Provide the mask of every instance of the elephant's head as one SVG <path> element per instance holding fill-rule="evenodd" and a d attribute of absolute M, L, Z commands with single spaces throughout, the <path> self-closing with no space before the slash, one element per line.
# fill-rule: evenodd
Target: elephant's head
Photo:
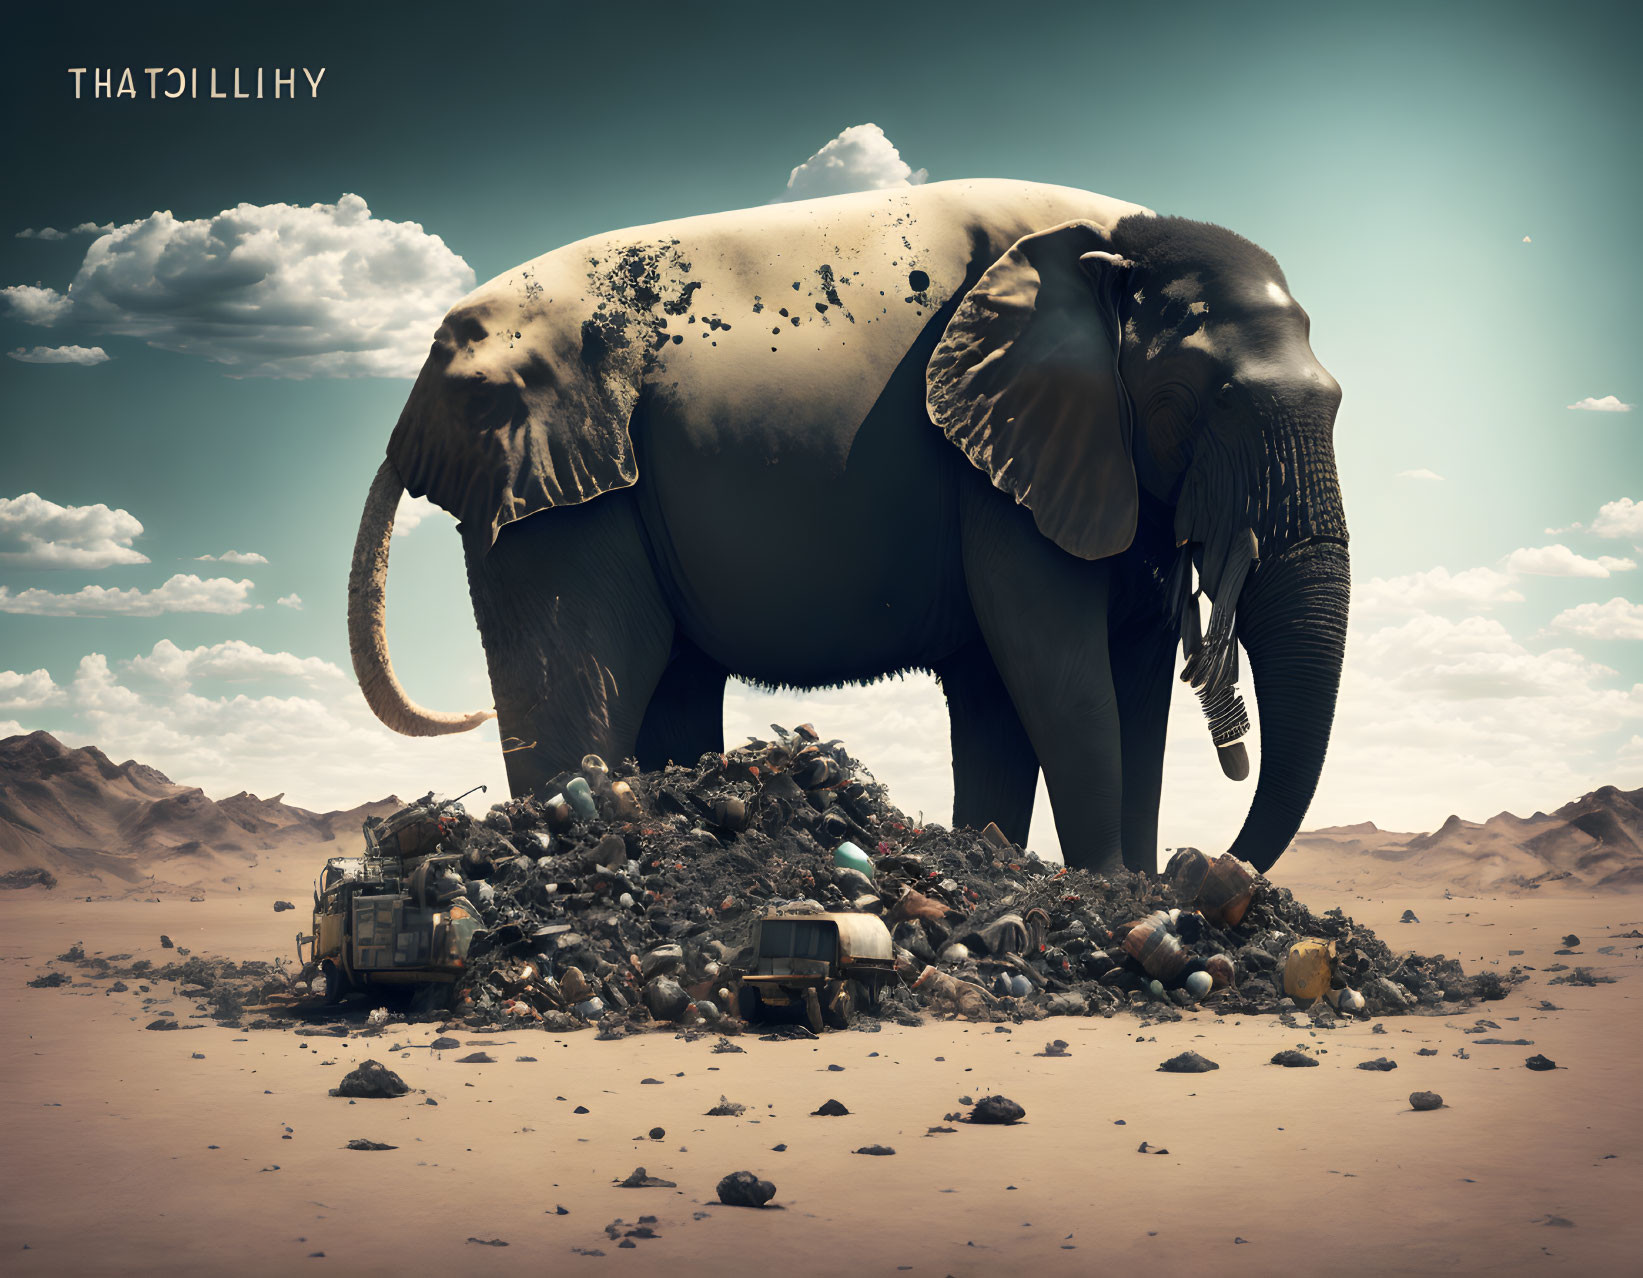
<path fill-rule="evenodd" d="M 396 679 L 388 653 L 385 623 L 387 568 L 395 511 L 402 491 L 428 498 L 461 521 L 463 534 L 487 552 L 503 526 L 548 507 L 572 505 L 635 482 L 637 475 L 628 425 L 652 338 L 623 306 L 589 305 L 579 326 L 563 321 L 576 307 L 552 309 L 530 263 L 481 287 L 448 312 L 404 408 L 366 501 L 357 537 L 349 588 L 349 629 L 353 664 L 366 700 L 385 725 L 408 735 L 438 735 L 469 730 L 495 716 L 487 711 L 459 714 L 436 713 L 413 702 Z"/>
<path fill-rule="evenodd" d="M 1039 529 L 1068 553 L 1095 560 L 1130 547 L 1143 505 L 1169 516 L 1179 552 L 1168 586 L 1188 658 L 1183 676 L 1197 687 L 1228 774 L 1248 771 L 1240 743 L 1248 722 L 1236 693 L 1236 635 L 1251 656 L 1264 751 L 1256 794 L 1232 852 L 1266 870 L 1297 831 L 1316 788 L 1328 742 L 1344 650 L 1349 590 L 1347 538 L 1331 437 L 1341 389 L 1309 349 L 1309 321 L 1276 262 L 1257 246 L 1222 228 L 1178 218 L 1134 215 L 1104 229 L 1089 222 L 1070 222 L 1022 238 L 985 272 L 958 308 L 928 366 L 928 406 L 933 419 L 995 484 L 1031 510 Z M 1200 635 L 1188 559 L 1214 606 L 1207 632 Z"/>

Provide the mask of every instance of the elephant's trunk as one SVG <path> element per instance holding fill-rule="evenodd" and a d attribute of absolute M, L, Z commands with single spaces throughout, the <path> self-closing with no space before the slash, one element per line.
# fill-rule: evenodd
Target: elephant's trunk
<path fill-rule="evenodd" d="M 1349 560 L 1344 542 L 1326 538 L 1308 541 L 1261 563 L 1251 576 L 1238 605 L 1238 632 L 1252 667 L 1261 733 L 1259 778 L 1252 806 L 1230 852 L 1265 872 L 1277 861 L 1300 827 L 1316 789 L 1330 736 L 1344 654 L 1349 598 Z"/>
<path fill-rule="evenodd" d="M 490 710 L 461 715 L 432 712 L 410 700 L 395 676 L 388 651 L 386 628 L 386 589 L 390 545 L 396 510 L 404 486 L 390 461 L 383 461 L 368 492 L 355 545 L 349 582 L 348 615 L 350 646 L 354 669 L 363 695 L 376 716 L 391 729 L 409 736 L 431 736 L 467 731 L 494 717 Z"/>

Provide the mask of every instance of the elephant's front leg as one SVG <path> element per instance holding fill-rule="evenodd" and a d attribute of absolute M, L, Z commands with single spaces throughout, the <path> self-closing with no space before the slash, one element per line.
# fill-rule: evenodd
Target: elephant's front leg
<path fill-rule="evenodd" d="M 1066 864 L 1102 872 L 1122 864 L 1122 774 L 1119 718 L 1108 654 L 1108 611 L 1112 577 L 1110 561 L 1083 561 L 1062 551 L 1038 531 L 1030 513 L 989 488 L 968 494 L 961 508 L 966 581 L 984 639 L 1042 768 Z"/>
<path fill-rule="evenodd" d="M 533 791 L 592 751 L 612 763 L 634 753 L 644 712 L 669 656 L 675 626 L 640 537 L 630 492 L 605 495 L 578 506 L 545 511 L 505 527 L 487 553 L 476 544 L 483 536 L 465 538 L 470 590 L 489 668 L 511 791 L 516 795 Z"/>

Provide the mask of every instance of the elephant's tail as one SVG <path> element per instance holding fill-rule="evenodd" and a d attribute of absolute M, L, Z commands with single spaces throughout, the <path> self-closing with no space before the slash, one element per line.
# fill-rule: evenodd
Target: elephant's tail
<path fill-rule="evenodd" d="M 469 731 L 495 716 L 492 711 L 478 711 L 463 715 L 432 712 L 409 699 L 394 673 L 388 650 L 386 630 L 386 591 L 390 545 L 396 510 L 404 486 L 391 462 L 385 460 L 375 476 L 366 499 L 353 554 L 348 593 L 348 628 L 353 666 L 363 695 L 373 712 L 391 729 L 409 736 L 430 736 Z"/>

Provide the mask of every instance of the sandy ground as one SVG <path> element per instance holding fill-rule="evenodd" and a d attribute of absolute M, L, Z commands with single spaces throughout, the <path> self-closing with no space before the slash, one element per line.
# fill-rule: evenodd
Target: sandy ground
<path fill-rule="evenodd" d="M 391 1024 L 381 1037 L 340 1040 L 214 1027 L 154 1033 L 142 1029 L 167 1004 L 187 1023 L 189 1000 L 106 993 L 102 982 L 36 990 L 24 984 L 71 944 L 164 961 L 160 933 L 195 951 L 248 959 L 286 953 L 307 916 L 269 908 L 302 880 L 200 902 L 82 901 L 32 888 L 0 899 L 4 1159 L 0 1161 L 0 1251 L 15 1274 L 523 1271 L 698 1274 L 1087 1274 L 1135 1260 L 1159 1274 L 1637 1274 L 1643 1265 L 1642 941 L 1617 935 L 1643 926 L 1643 895 L 1414 898 L 1304 881 L 1279 871 L 1316 910 L 1337 904 L 1399 946 L 1454 955 L 1471 965 L 1579 963 L 1621 979 L 1591 988 L 1550 986 L 1540 970 L 1505 1001 L 1438 1018 L 1399 1017 L 1325 1033 L 1203 1013 L 1148 1028 L 1127 1016 L 996 1027 L 956 1022 L 827 1035 L 821 1042 L 740 1040 L 742 1055 L 660 1034 L 617 1042 L 530 1032 L 462 1035 L 462 1051 L 430 1053 L 435 1027 Z M 415 1090 L 408 1098 L 351 1103 L 326 1094 L 351 1066 L 370 1056 L 390 1064 Z M 745 1167 L 775 1182 L 780 1211 L 724 1208 L 713 1193 L 720 1176 Z M 1027 1121 L 1009 1129 L 943 1122 L 963 1098 L 997 1092 L 1023 1104 Z M 1213 1074 L 1159 1074 L 1158 1063 L 1188 1047 L 1220 1063 Z M 1321 1053 L 1321 1068 L 1289 1071 L 1267 1063 L 1274 1051 L 1297 1044 Z M 606 1224 L 654 1216 L 654 1236 L 620 1249 Z M 613 1184 L 641 1164 L 678 1188 L 624 1189 Z M 1418 1114 L 1406 1102 L 1412 1090 L 1440 1091 L 1448 1107 Z M 704 1116 L 722 1094 L 749 1107 L 741 1118 Z M 382 1153 L 343 1149 L 356 1136 L 398 1146 Z M 849 1106 L 848 1118 L 810 1115 L 830 1097 Z M 1553 957 L 1566 932 L 1580 935 L 1579 957 Z M 1400 1065 L 1388 1074 L 1353 1067 L 1383 1054 Z M 1557 1061 L 1555 1073 L 1523 1068 L 1535 1051 Z M 1068 1057 L 1036 1056 L 1055 1037 L 1068 1040 Z M 458 1064 L 478 1044 L 499 1063 Z M 893 1146 L 893 1158 L 853 1153 L 869 1143 Z M 1478 1037 L 1532 1040 L 1532 1046 L 1480 1045 Z M 1481 1016 L 1501 1028 L 1468 1035 Z"/>

